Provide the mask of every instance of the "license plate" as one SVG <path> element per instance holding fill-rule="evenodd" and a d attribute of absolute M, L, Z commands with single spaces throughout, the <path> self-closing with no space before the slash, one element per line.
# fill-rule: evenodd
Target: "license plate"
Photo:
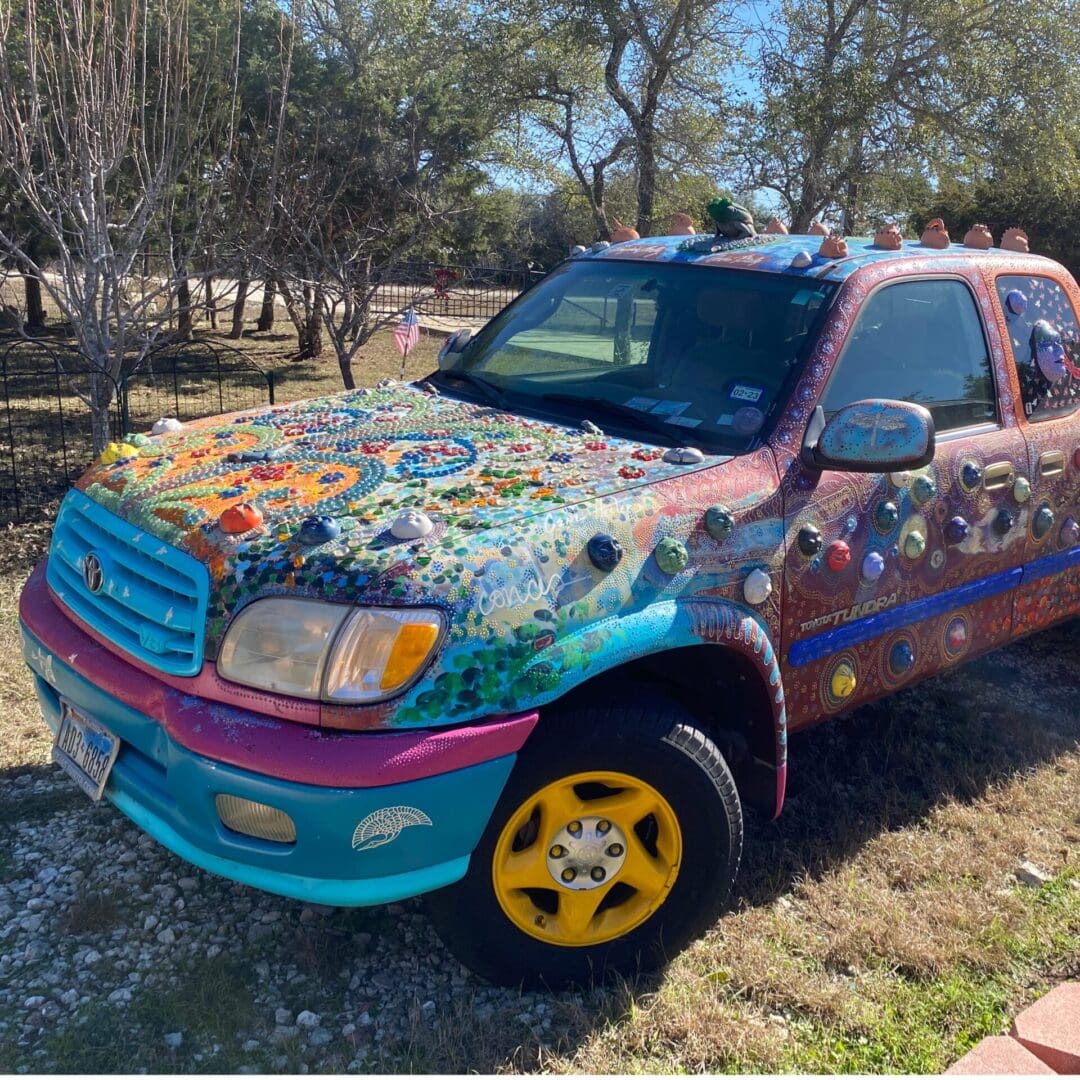
<path fill-rule="evenodd" d="M 95 722 L 79 713 L 66 703 L 62 703 L 60 725 L 52 748 L 52 757 L 91 799 L 99 801 L 111 769 L 120 749 L 120 740 Z"/>

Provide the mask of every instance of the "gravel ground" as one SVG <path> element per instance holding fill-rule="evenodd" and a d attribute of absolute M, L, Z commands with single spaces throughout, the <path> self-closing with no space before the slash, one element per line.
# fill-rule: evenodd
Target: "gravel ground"
<path fill-rule="evenodd" d="M 83 1063 L 88 1070 L 366 1071 L 424 1053 L 422 1028 L 467 1006 L 472 1017 L 484 1022 L 500 1011 L 521 1036 L 540 1041 L 555 1027 L 549 998 L 482 987 L 443 949 L 415 901 L 353 912 L 304 904 L 235 885 L 184 863 L 131 825 L 109 805 L 92 806 L 58 770 L 43 766 L 0 781 L 0 801 L 8 826 L 0 882 L 0 1071 L 47 1072 Z"/>
<path fill-rule="evenodd" d="M 93 805 L 51 764 L 14 764 L 0 776 L 0 1071 L 173 1072 L 485 1071 L 572 1067 L 573 1053 L 591 1035 L 632 1025 L 638 991 L 548 995 L 489 988 L 472 977 L 442 947 L 416 901 L 357 911 L 319 908 L 236 885 L 187 865 L 136 829 L 109 804 Z M 1076 750 L 1080 708 L 1074 660 L 1080 621 L 997 653 L 793 742 L 792 804 L 780 824 L 751 823 L 738 905 L 745 911 L 785 903 L 815 862 L 841 865 L 888 828 L 912 826 L 939 800 L 934 791 L 912 793 L 918 782 L 901 770 L 918 771 L 935 791 L 940 780 L 929 763 L 953 769 L 977 799 L 984 786 Z M 833 808 L 846 785 L 854 818 L 830 837 L 807 831 Z M 891 743 L 897 756 L 915 740 L 913 764 L 882 770 L 857 764 Z M 993 724 L 1026 740 L 1006 764 L 994 748 Z M 972 759 L 967 748 L 980 731 L 991 733 L 984 755 Z M 899 813 L 887 827 L 885 805 L 909 800 L 913 817 Z M 40 745 L 25 760 L 42 761 Z"/>

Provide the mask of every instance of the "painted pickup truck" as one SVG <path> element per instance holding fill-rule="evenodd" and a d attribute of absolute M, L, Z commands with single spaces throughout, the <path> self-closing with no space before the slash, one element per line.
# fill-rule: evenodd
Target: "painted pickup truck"
<path fill-rule="evenodd" d="M 732 889 L 742 849 L 744 807 L 780 814 L 789 734 L 1080 612 L 1080 293 L 1065 269 L 1044 257 L 970 246 L 771 236 L 652 238 L 593 248 L 566 261 L 474 335 L 450 338 L 431 377 L 181 425 L 172 420 L 111 447 L 61 504 L 50 552 L 21 595 L 22 640 L 59 761 L 94 799 L 104 797 L 166 847 L 210 872 L 293 898 L 333 905 L 372 905 L 423 893 L 446 944 L 487 979 L 556 986 L 661 963 L 714 921 Z"/>

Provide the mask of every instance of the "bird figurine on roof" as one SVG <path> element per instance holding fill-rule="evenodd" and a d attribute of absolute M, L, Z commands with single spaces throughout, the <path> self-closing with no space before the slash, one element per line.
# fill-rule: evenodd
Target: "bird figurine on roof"
<path fill-rule="evenodd" d="M 613 218 L 614 227 L 611 232 L 611 243 L 618 243 L 626 242 L 640 238 L 639 232 L 632 227 L 624 225 L 617 218 Z"/>
<path fill-rule="evenodd" d="M 731 240 L 753 238 L 757 235 L 750 212 L 726 198 L 719 198 L 712 201 L 707 208 L 707 213 L 716 225 L 717 235 Z"/>

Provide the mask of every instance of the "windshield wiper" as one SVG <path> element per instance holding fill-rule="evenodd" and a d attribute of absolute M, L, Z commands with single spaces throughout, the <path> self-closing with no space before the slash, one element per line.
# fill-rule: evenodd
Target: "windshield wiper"
<path fill-rule="evenodd" d="M 479 376 L 468 370 L 442 370 L 440 374 L 443 380 L 458 380 L 476 389 L 486 401 L 505 409 L 505 402 L 504 393 L 490 381 Z"/>
<path fill-rule="evenodd" d="M 605 415 L 630 422 L 628 426 L 643 428 L 648 431 L 663 435 L 669 442 L 680 443 L 688 437 L 692 437 L 692 430 L 669 424 L 656 415 L 598 396 L 582 396 L 566 393 L 546 393 L 539 396 L 541 401 L 579 406 L 583 414 L 583 419 L 593 419 L 598 415 Z"/>

